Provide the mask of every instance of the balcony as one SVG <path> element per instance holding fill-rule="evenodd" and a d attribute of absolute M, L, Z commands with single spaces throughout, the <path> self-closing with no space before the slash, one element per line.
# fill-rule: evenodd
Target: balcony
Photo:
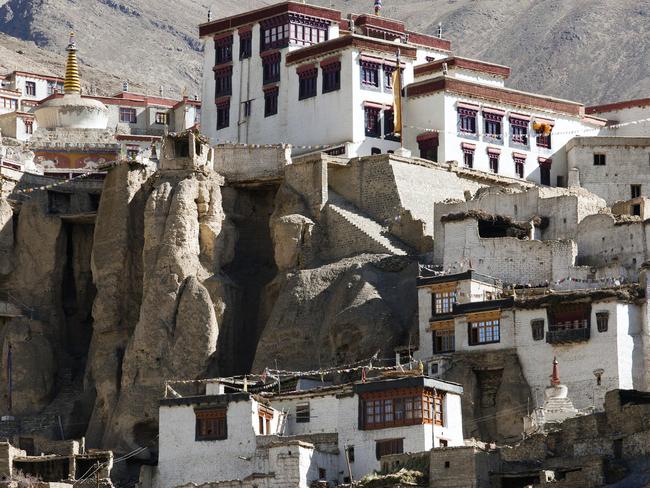
<path fill-rule="evenodd" d="M 586 327 L 580 327 L 582 328 L 566 329 L 552 331 L 550 330 L 546 332 L 546 342 L 550 344 L 558 344 L 580 342 L 588 341 L 590 337 L 590 328 Z"/>

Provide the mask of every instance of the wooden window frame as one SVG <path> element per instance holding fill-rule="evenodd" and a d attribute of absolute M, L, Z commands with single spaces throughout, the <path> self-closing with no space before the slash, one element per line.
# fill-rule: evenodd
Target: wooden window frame
<path fill-rule="evenodd" d="M 462 134 L 477 135 L 477 118 L 478 110 L 474 110 L 465 108 L 457 108 L 458 116 L 458 122 L 459 132 Z"/>
<path fill-rule="evenodd" d="M 156 112 L 155 117 L 155 124 L 162 125 L 167 125 L 168 123 L 168 113 L 164 112 Z"/>
<path fill-rule="evenodd" d="M 519 146 L 528 147 L 529 141 L 529 122 L 530 121 L 514 117 L 510 117 L 510 140 L 512 145 Z"/>
<path fill-rule="evenodd" d="M 220 39 L 215 39 L 215 65 L 226 64 L 224 63 L 232 62 L 232 55 L 233 35 L 219 38 Z"/>
<path fill-rule="evenodd" d="M 433 331 L 433 345 L 434 353 L 439 354 L 453 352 L 455 351 L 455 329 L 439 329 Z M 442 345 L 446 343 L 446 347 Z"/>
<path fill-rule="evenodd" d="M 364 109 L 364 116 L 365 136 L 368 137 L 377 138 L 381 137 L 381 130 L 380 115 L 381 109 L 376 107 L 365 106 Z"/>
<path fill-rule="evenodd" d="M 25 84 L 25 95 L 28 96 L 36 96 L 36 82 L 30 81 L 26 81 Z"/>
<path fill-rule="evenodd" d="M 309 423 L 310 421 L 311 413 L 310 409 L 310 405 L 307 401 L 307 403 L 296 404 L 296 423 Z"/>
<path fill-rule="evenodd" d="M 317 96 L 318 75 L 318 71 L 315 67 L 314 69 L 305 70 L 298 73 L 299 81 L 299 94 L 298 99 L 303 100 L 315 97 Z"/>
<path fill-rule="evenodd" d="M 468 344 L 471 346 L 477 346 L 498 343 L 500 342 L 500 318 L 494 318 L 492 319 L 487 319 L 477 320 L 473 322 L 468 322 Z M 481 340 L 481 331 L 483 331 L 484 340 Z M 489 330 L 491 339 L 487 340 Z"/>
<path fill-rule="evenodd" d="M 280 81 L 281 77 L 281 55 L 278 51 L 264 56 L 262 59 L 263 71 L 263 84 L 266 85 L 272 83 L 276 83 Z"/>
<path fill-rule="evenodd" d="M 340 90 L 341 82 L 341 61 L 330 63 L 321 67 L 323 79 L 322 84 L 322 93 L 328 93 Z"/>
<path fill-rule="evenodd" d="M 544 339 L 545 329 L 545 319 L 534 319 L 530 321 L 531 327 L 531 331 L 533 341 L 539 341 Z"/>
<path fill-rule="evenodd" d="M 228 128 L 230 125 L 230 99 L 217 103 L 217 130 Z"/>
<path fill-rule="evenodd" d="M 642 185 L 640 184 L 631 184 L 630 187 L 631 197 L 632 199 L 641 197 L 642 192 Z"/>
<path fill-rule="evenodd" d="M 608 331 L 609 316 L 609 311 L 601 311 L 596 313 L 596 318 L 597 328 L 598 332 L 602 333 Z"/>
<path fill-rule="evenodd" d="M 438 291 L 432 293 L 432 309 L 433 315 L 452 313 L 453 307 L 456 302 L 456 293 L 455 289 L 450 291 Z"/>
<path fill-rule="evenodd" d="M 403 447 L 403 438 L 397 438 L 393 439 L 381 439 L 375 441 L 376 445 L 375 455 L 378 462 L 383 456 L 395 454 L 401 454 L 404 452 Z"/>
<path fill-rule="evenodd" d="M 264 91 L 264 117 L 270 117 L 278 114 L 278 106 L 279 90 L 277 86 L 272 88 Z"/>
<path fill-rule="evenodd" d="M 137 123 L 137 112 L 135 108 L 127 107 L 119 107 L 119 117 L 120 123 L 128 123 L 130 124 Z M 127 116 L 128 113 L 128 118 Z"/>
<path fill-rule="evenodd" d="M 203 441 L 224 440 L 228 438 L 227 425 L 227 407 L 219 407 L 215 408 L 195 410 L 195 417 L 196 421 L 195 428 L 195 441 Z"/>
<path fill-rule="evenodd" d="M 434 408 L 442 408 L 442 399 L 444 395 L 434 390 L 426 389 L 422 387 L 417 387 L 362 394 L 360 398 L 361 404 L 361 430 L 372 430 L 404 426 L 428 424 L 435 423 L 442 426 L 444 412 L 441 410 L 430 410 Z"/>
<path fill-rule="evenodd" d="M 371 61 L 367 61 L 362 59 L 360 62 L 360 72 L 361 84 L 362 88 L 379 89 L 380 87 L 380 75 L 379 75 L 381 64 L 378 62 Z"/>
<path fill-rule="evenodd" d="M 602 153 L 594 153 L 593 156 L 593 165 L 596 166 L 606 166 L 606 154 Z"/>
<path fill-rule="evenodd" d="M 239 59 L 241 60 L 250 58 L 252 55 L 252 31 L 244 32 L 239 34 Z"/>

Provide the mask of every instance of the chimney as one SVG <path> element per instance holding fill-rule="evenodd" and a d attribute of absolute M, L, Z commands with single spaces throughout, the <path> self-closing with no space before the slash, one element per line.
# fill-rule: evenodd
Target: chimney
<path fill-rule="evenodd" d="M 123 92 L 128 92 L 129 90 L 129 84 L 128 80 L 124 80 L 123 82 L 122 89 Z"/>
<path fill-rule="evenodd" d="M 160 85 L 159 88 L 159 96 L 162 97 L 164 96 L 164 89 L 163 85 Z"/>
<path fill-rule="evenodd" d="M 212 18 L 212 13 L 211 8 L 209 8 L 207 14 L 207 21 L 210 22 L 211 22 Z"/>
<path fill-rule="evenodd" d="M 438 25 L 437 36 L 438 38 L 442 39 L 442 24 L 440 21 Z"/>

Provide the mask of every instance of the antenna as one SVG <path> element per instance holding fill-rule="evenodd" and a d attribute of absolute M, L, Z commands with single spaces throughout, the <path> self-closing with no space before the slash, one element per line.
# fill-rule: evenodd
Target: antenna
<path fill-rule="evenodd" d="M 208 8 L 207 17 L 207 21 L 210 22 L 211 22 L 212 18 L 212 12 L 211 8 Z"/>

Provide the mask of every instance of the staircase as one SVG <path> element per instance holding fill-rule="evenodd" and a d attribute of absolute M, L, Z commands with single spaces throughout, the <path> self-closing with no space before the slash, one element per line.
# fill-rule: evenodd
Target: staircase
<path fill-rule="evenodd" d="M 363 252 L 398 255 L 405 255 L 414 253 L 411 249 L 398 239 L 391 235 L 387 228 L 368 216 L 348 201 L 330 189 L 327 206 L 328 230 L 332 239 L 339 251 L 340 256 Z"/>

